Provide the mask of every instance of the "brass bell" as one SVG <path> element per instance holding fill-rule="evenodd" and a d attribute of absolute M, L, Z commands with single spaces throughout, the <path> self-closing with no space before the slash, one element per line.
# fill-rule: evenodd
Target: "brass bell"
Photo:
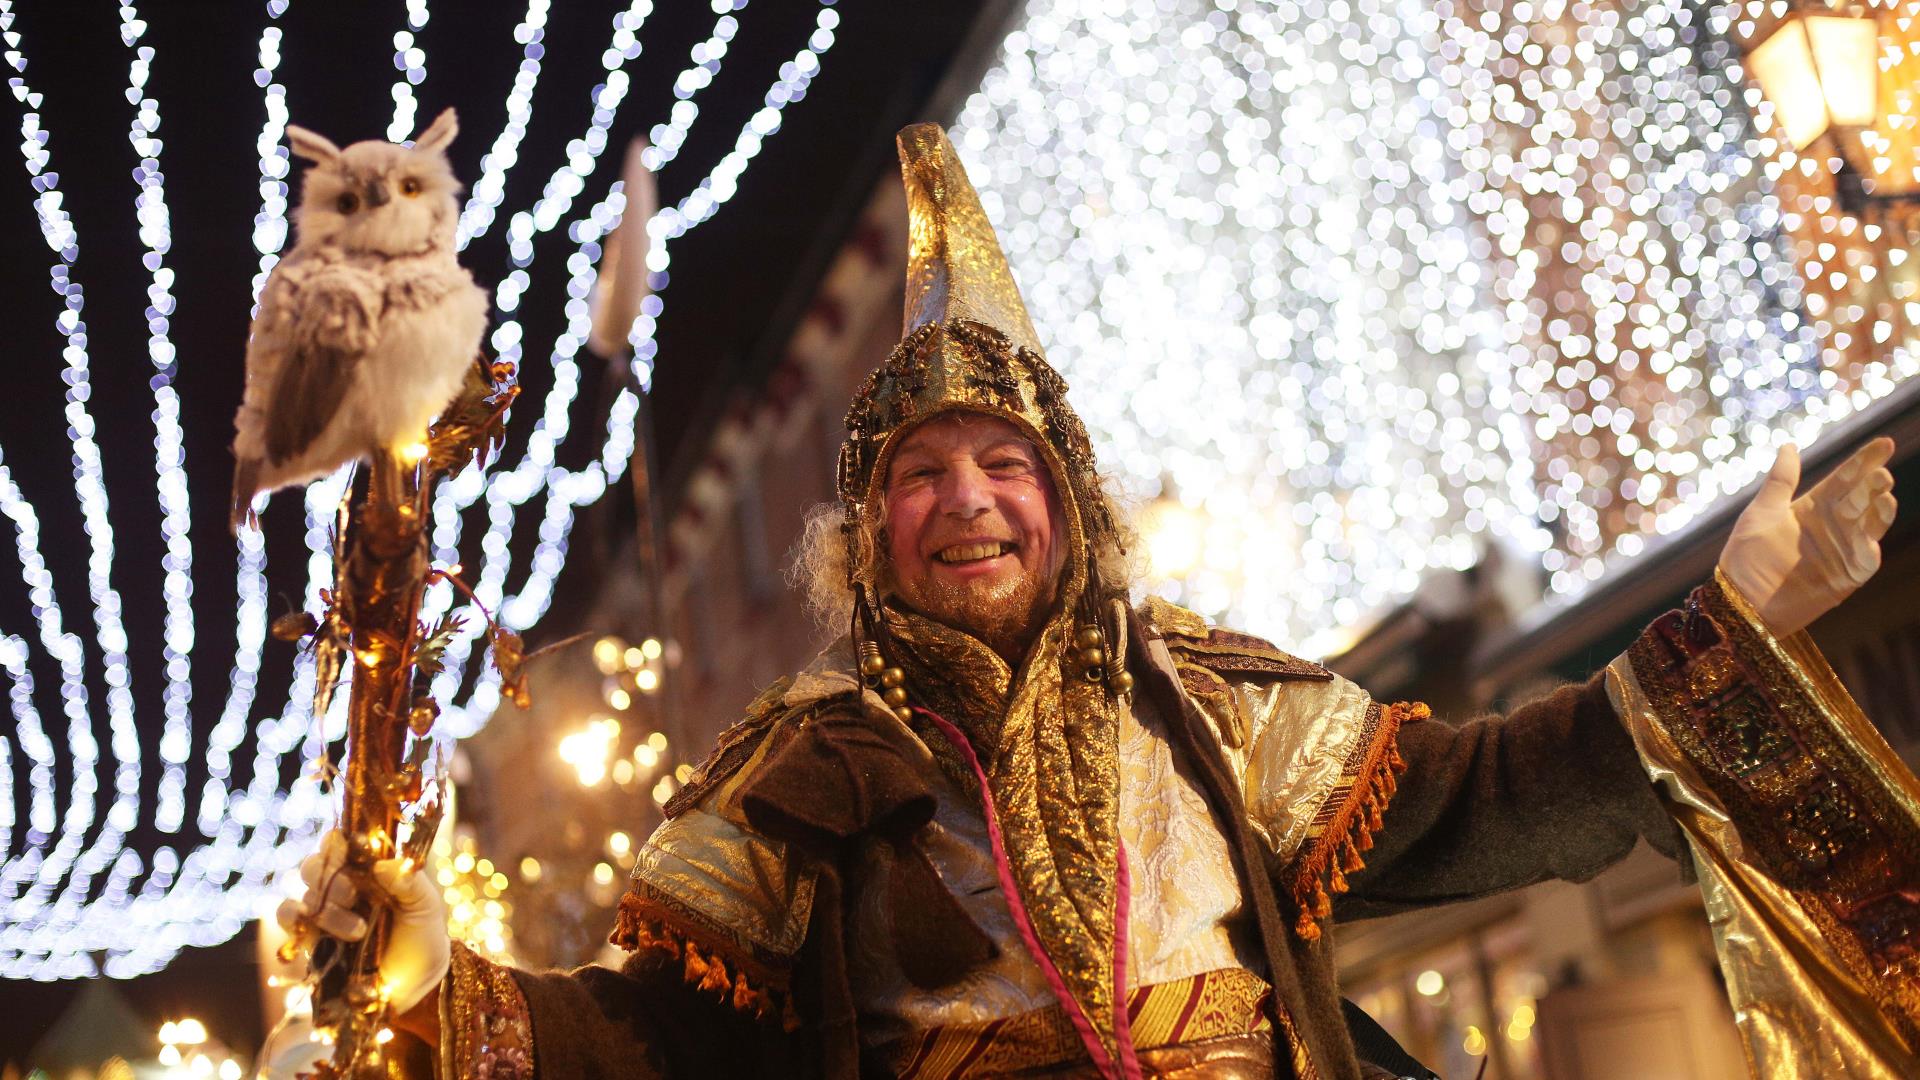
<path fill-rule="evenodd" d="M 879 676 L 886 667 L 886 662 L 876 648 L 870 648 L 863 645 L 860 666 L 863 675 L 870 677 Z"/>
<path fill-rule="evenodd" d="M 902 705 L 894 709 L 895 715 L 903 722 L 911 722 L 913 715 L 913 710 L 909 707 Z"/>
<path fill-rule="evenodd" d="M 1088 682 L 1101 682 L 1105 676 L 1104 668 L 1097 666 L 1093 666 L 1085 669 L 1084 676 Z"/>
<path fill-rule="evenodd" d="M 1116 694 L 1124 695 L 1130 692 L 1134 683 L 1133 675 L 1124 671 L 1120 671 L 1111 675 L 1108 679 L 1109 685 Z"/>
<path fill-rule="evenodd" d="M 908 699 L 907 691 L 902 686 L 889 686 L 884 689 L 881 695 L 884 702 L 888 705 L 896 708 L 905 705 Z"/>
<path fill-rule="evenodd" d="M 905 679 L 904 671 L 898 667 L 888 667 L 879 673 L 880 684 L 884 687 L 891 688 L 903 686 Z"/>
<path fill-rule="evenodd" d="M 408 720 L 410 730 L 417 736 L 425 736 L 432 727 L 440 713 L 439 706 L 429 697 L 416 698 L 409 711 Z"/>
<path fill-rule="evenodd" d="M 1104 634 L 1094 625 L 1082 625 L 1076 635 L 1075 644 L 1082 649 L 1096 647 L 1104 644 Z"/>
<path fill-rule="evenodd" d="M 1103 649 L 1098 646 L 1086 647 L 1081 654 L 1082 661 L 1090 666 L 1099 666 L 1104 665 L 1106 657 Z"/>

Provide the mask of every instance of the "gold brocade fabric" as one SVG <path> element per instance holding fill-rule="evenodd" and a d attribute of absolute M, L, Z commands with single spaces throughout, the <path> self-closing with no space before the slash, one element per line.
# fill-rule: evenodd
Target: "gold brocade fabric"
<path fill-rule="evenodd" d="M 456 940 L 452 946 L 449 971 L 441 987 L 439 1003 L 440 1038 L 436 1073 L 440 1080 L 464 1080 L 475 1076 L 494 1080 L 532 1080 L 535 1069 L 534 1048 L 530 1013 L 524 997 L 507 968 L 483 959 Z"/>
<path fill-rule="evenodd" d="M 1073 627 L 1069 616 L 1085 575 L 1069 571 L 1056 615 L 1039 634 L 1017 674 L 990 649 L 972 637 L 910 612 L 888 610 L 888 626 L 916 701 L 964 731 L 985 772 L 1012 872 L 1040 945 L 1109 1055 L 1117 1059 L 1115 1000 L 1116 903 L 1119 859 L 1117 745 L 1120 707 L 1101 684 L 1066 676 L 1062 660 Z M 954 777 L 962 790 L 978 790 L 971 775 Z M 947 754 L 936 751 L 946 769 L 960 768 Z M 945 746 L 937 735 L 927 738 L 929 745 Z"/>
<path fill-rule="evenodd" d="M 1913 1017 L 1920 995 L 1920 812 L 1920 787 L 1857 708 L 1805 635 L 1776 640 L 1729 584 L 1719 581 L 1696 594 L 1697 616 L 1708 616 L 1721 639 L 1675 661 L 1691 645 L 1678 615 L 1661 635 L 1661 623 L 1607 670 L 1610 695 L 1634 737 L 1647 773 L 1668 795 L 1671 810 L 1690 841 L 1729 994 L 1753 1075 L 1774 1080 L 1829 1078 L 1908 1078 L 1920 1076 Z"/>
<path fill-rule="evenodd" d="M 1058 1004 L 984 1022 L 938 1027 L 896 1044 L 889 1055 L 893 1073 L 902 1080 L 959 1080 L 963 1078 L 997 1076 L 1085 1060 L 1084 1050 L 1072 1024 Z M 1208 971 L 1177 980 L 1139 987 L 1128 992 L 1126 1005 L 1133 1018 L 1134 1048 L 1145 1050 L 1271 1030 L 1266 1004 L 1271 991 L 1264 979 L 1242 968 Z"/>

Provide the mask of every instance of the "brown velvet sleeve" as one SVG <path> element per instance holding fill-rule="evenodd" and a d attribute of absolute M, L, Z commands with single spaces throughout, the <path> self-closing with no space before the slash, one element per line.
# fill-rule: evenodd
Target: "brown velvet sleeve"
<path fill-rule="evenodd" d="M 1338 919 L 1374 917 L 1422 906 L 1481 897 L 1549 879 L 1584 881 L 1627 854 L 1641 836 L 1672 858 L 1682 849 L 1680 836 L 1641 767 L 1632 742 L 1610 702 L 1602 673 L 1582 685 L 1567 685 L 1502 715 L 1483 716 L 1457 726 L 1429 719 L 1409 721 L 1398 730 L 1398 750 L 1406 765 L 1361 869 L 1347 875 L 1348 890 L 1333 903 Z"/>
<path fill-rule="evenodd" d="M 535 1077 L 545 1080 L 588 1080 L 592 1078 L 753 1077 L 791 1074 L 798 1055 L 795 1036 L 784 1032 L 777 1020 L 763 1019 L 721 1003 L 717 995 L 686 984 L 680 959 L 647 949 L 630 955 L 622 971 L 590 966 L 567 972 L 512 972 L 529 1012 L 534 1043 Z"/>

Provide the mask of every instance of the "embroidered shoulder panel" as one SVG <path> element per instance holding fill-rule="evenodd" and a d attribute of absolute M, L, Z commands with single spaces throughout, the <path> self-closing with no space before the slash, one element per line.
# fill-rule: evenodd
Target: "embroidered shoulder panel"
<path fill-rule="evenodd" d="M 1334 675 L 1323 667 L 1287 653 L 1271 643 L 1249 634 L 1210 625 L 1198 614 L 1155 597 L 1149 597 L 1143 605 L 1142 616 L 1150 633 L 1164 639 L 1178 659 L 1223 675 L 1331 680 Z"/>

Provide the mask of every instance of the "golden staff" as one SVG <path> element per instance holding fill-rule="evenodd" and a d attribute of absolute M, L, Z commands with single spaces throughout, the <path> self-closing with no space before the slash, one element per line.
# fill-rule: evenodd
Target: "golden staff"
<path fill-rule="evenodd" d="M 429 628 L 418 620 L 425 588 L 453 572 L 432 568 L 427 533 L 432 484 L 442 476 L 490 455 L 504 436 L 505 413 L 518 393 L 512 364 L 476 362 L 465 386 L 431 429 L 427 441 L 398 455 L 385 452 L 374 455 L 364 488 L 342 500 L 336 527 L 334 587 L 321 595 L 327 606 L 320 618 L 300 612 L 275 621 L 274 635 L 288 641 L 311 636 L 316 662 L 314 720 L 324 717 L 343 663 L 352 658 L 345 766 L 334 780 L 342 796 L 341 830 L 348 840 L 343 872 L 357 885 L 369 932 L 357 943 L 320 937 L 311 960 L 314 1029 L 334 1046 L 332 1058 L 314 1068 L 319 1080 L 366 1080 L 388 1074 L 382 1047 L 392 1038 L 387 994 L 378 981 L 378 961 L 384 950 L 391 916 L 370 873 L 374 862 L 397 857 L 423 862 L 439 822 L 439 795 L 427 795 L 427 735 L 440 711 L 428 688 L 446 644 L 460 627 L 456 617 Z M 493 655 L 507 698 L 523 703 L 526 695 L 520 639 L 488 618 Z M 311 932 L 283 945 L 283 958 L 291 958 Z M 409 732 L 416 736 L 412 754 L 407 751 Z"/>

